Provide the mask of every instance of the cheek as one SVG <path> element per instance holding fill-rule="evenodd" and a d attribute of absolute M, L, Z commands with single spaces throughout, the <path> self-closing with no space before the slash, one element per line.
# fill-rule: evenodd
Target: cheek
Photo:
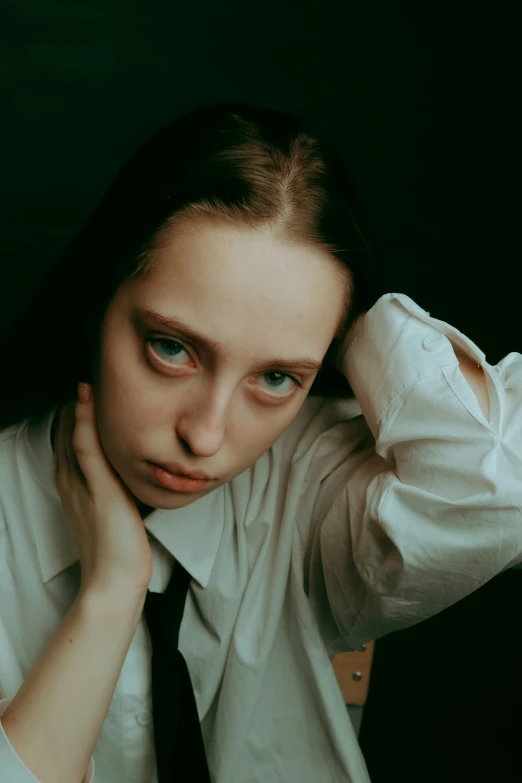
<path fill-rule="evenodd" d="M 125 408 L 130 404 L 135 405 L 147 398 L 146 384 L 150 375 L 147 371 L 144 354 L 140 354 L 140 350 L 136 340 L 132 340 L 125 334 L 108 334 L 102 350 L 100 366 L 100 385 L 106 399 Z"/>
<path fill-rule="evenodd" d="M 108 331 L 101 354 L 99 381 L 99 394 L 103 402 L 103 408 L 106 416 L 112 426 L 118 425 L 118 429 L 129 427 L 129 422 L 133 421 L 133 429 L 141 429 L 157 426 L 158 422 L 169 421 L 172 417 L 174 404 L 172 390 L 151 367 L 147 360 L 143 343 L 134 336 L 115 331 Z"/>
<path fill-rule="evenodd" d="M 94 391 L 99 400 L 99 417 L 100 429 L 104 430 L 106 436 L 117 441 L 125 439 L 125 432 L 130 429 L 137 429 L 136 422 L 146 422 L 148 417 L 146 400 L 151 400 L 143 381 L 144 373 L 134 347 L 125 344 L 125 340 L 116 339 L 106 341 L 101 352 L 98 379 L 98 388 Z"/>

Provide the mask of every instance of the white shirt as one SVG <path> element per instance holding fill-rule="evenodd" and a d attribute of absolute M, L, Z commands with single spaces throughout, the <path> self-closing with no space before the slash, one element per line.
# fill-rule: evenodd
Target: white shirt
<path fill-rule="evenodd" d="M 341 362 L 358 400 L 336 400 L 309 397 L 286 431 L 253 465 L 231 481 L 180 510 L 156 510 L 145 521 L 153 553 L 152 591 L 164 591 L 176 558 L 192 576 L 180 632 L 180 648 L 191 674 L 213 783 L 318 783 L 368 783 L 369 776 L 330 661 L 333 656 L 391 631 L 417 623 L 461 599 L 501 571 L 522 562 L 522 354 L 510 353 L 496 366 L 489 365 L 480 349 L 457 329 L 431 316 L 403 294 L 386 294 L 374 304 Z M 56 632 L 79 590 L 79 563 L 54 482 L 54 458 L 49 435 L 54 409 L 41 427 L 13 426 L 0 433 L 0 699 L 0 715 Z M 150 639 L 142 618 L 130 646 L 94 752 L 93 783 L 156 783 L 150 683 Z M 482 364 L 488 383 L 490 414 L 488 422 L 455 357 L 452 343 Z M 0 723 L 0 780 L 12 783 L 33 783 L 36 779 L 13 749 Z"/>

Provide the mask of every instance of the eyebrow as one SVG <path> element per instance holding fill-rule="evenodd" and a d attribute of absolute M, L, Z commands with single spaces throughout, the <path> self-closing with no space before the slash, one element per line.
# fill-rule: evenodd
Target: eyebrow
<path fill-rule="evenodd" d="M 167 316 L 148 308 L 135 305 L 136 310 L 142 317 L 150 319 L 167 329 L 174 330 L 181 332 L 195 343 L 205 347 L 209 351 L 223 359 L 225 358 L 225 352 L 223 348 L 220 344 L 208 337 L 198 332 L 190 326 L 174 316 Z M 279 357 L 275 357 L 263 361 L 258 367 L 259 371 L 277 367 L 282 367 L 313 371 L 317 371 L 322 367 L 322 363 L 312 358 L 306 357 L 300 357 L 291 359 L 287 359 Z"/>

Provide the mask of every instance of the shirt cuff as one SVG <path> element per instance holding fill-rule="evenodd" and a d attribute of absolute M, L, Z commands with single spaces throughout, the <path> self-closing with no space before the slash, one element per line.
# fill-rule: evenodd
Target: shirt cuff
<path fill-rule="evenodd" d="M 12 746 L 4 730 L 0 716 L 0 780 L 10 781 L 8 783 L 40 783 L 30 770 L 27 767 Z M 11 699 L 4 699 L 0 701 L 0 715 L 4 713 Z"/>
<path fill-rule="evenodd" d="M 377 440 L 381 420 L 390 404 L 398 394 L 406 394 L 406 389 L 427 374 L 459 364 L 453 345 L 481 365 L 485 360 L 485 354 L 467 337 L 457 329 L 439 319 L 433 318 L 407 295 L 398 293 L 391 293 L 381 296 L 365 316 L 361 326 L 345 350 L 340 351 L 340 366 L 352 389 L 375 439 Z"/>
<path fill-rule="evenodd" d="M 92 765 L 92 771 L 91 776 L 87 781 L 86 777 L 82 783 L 94 783 L 95 777 L 95 764 L 94 759 L 92 756 L 90 760 Z"/>

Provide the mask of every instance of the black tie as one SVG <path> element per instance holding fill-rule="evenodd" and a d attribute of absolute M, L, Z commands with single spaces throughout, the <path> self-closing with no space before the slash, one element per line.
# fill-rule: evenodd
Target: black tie
<path fill-rule="evenodd" d="M 207 763 L 197 708 L 187 665 L 178 647 L 179 631 L 191 575 L 177 561 L 164 594 L 148 591 L 143 610 L 151 640 L 152 650 L 151 666 L 153 721 L 158 783 L 210 783 L 211 779 Z"/>

